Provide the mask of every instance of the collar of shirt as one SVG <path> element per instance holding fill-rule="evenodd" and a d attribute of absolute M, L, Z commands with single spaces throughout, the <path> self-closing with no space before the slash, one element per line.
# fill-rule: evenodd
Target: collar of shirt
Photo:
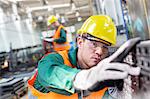
<path fill-rule="evenodd" d="M 77 63 L 77 56 L 78 48 L 73 49 L 75 50 L 69 51 L 69 52 L 68 56 L 70 61 L 72 65 L 78 67 L 76 68 L 80 69 L 80 67 Z"/>

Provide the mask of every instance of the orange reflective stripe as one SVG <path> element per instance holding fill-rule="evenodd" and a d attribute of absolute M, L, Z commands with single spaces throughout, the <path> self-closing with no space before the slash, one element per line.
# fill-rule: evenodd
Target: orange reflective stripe
<path fill-rule="evenodd" d="M 64 64 L 66 64 L 66 65 L 74 68 L 76 66 L 74 66 L 70 63 L 68 55 L 68 51 L 64 50 L 66 51 L 59 51 L 58 53 L 62 56 L 64 60 Z"/>
<path fill-rule="evenodd" d="M 52 92 L 50 92 L 46 95 L 42 95 L 38 96 L 38 99 L 78 99 L 78 95 L 76 94 L 70 95 L 72 96 L 67 96 L 59 94 Z"/>

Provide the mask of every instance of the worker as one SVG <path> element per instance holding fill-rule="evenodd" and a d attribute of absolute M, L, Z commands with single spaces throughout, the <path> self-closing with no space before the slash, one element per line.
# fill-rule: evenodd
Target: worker
<path fill-rule="evenodd" d="M 130 46 L 128 42 L 123 45 L 112 55 L 108 57 L 108 47 L 116 44 L 116 28 L 110 17 L 106 15 L 93 15 L 86 20 L 82 26 L 78 31 L 77 43 L 77 47 L 75 50 L 71 51 L 61 51 L 54 53 L 49 54 L 39 61 L 38 66 L 38 70 L 34 75 L 28 82 L 29 90 L 31 92 L 30 97 L 38 97 L 38 99 L 85 99 L 83 98 L 90 99 L 100 99 L 104 98 L 108 99 L 108 97 L 115 98 L 116 98 L 116 95 L 112 94 L 113 93 L 109 91 L 110 87 L 97 88 L 102 86 L 104 85 L 98 85 L 97 87 L 97 83 L 101 84 L 100 83 L 107 80 L 112 80 L 125 79 L 129 74 L 132 75 L 139 75 L 140 69 L 139 67 L 132 67 L 127 64 L 118 62 L 110 62 L 118 56 L 118 55 L 123 54 L 123 50 Z"/>
<path fill-rule="evenodd" d="M 62 24 L 60 24 L 57 18 L 55 18 L 57 17 L 53 15 L 49 17 L 48 18 L 47 25 L 49 29 L 51 27 L 55 29 L 55 32 L 53 38 L 54 42 L 53 40 L 53 47 L 54 51 L 58 51 L 69 50 L 70 49 L 70 45 L 68 41 L 67 40 L 67 32 Z"/>

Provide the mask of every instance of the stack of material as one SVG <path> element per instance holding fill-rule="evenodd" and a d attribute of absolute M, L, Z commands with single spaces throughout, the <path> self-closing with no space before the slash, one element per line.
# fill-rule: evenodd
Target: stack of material
<path fill-rule="evenodd" d="M 23 80 L 24 79 L 18 78 L 10 78 L 12 79 L 5 80 L 5 81 L 0 83 L 0 99 L 10 99 L 15 96 L 16 97 L 18 98 L 27 91 L 26 90 L 25 84 Z"/>

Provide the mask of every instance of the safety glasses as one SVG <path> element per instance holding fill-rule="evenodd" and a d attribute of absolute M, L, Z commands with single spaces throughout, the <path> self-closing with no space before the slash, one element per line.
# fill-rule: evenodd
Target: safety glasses
<path fill-rule="evenodd" d="M 95 50 L 100 47 L 105 54 L 109 53 L 108 52 L 108 46 L 107 45 L 93 39 L 93 38 L 85 36 L 83 36 L 81 37 L 89 41 L 88 44 L 91 49 Z"/>

